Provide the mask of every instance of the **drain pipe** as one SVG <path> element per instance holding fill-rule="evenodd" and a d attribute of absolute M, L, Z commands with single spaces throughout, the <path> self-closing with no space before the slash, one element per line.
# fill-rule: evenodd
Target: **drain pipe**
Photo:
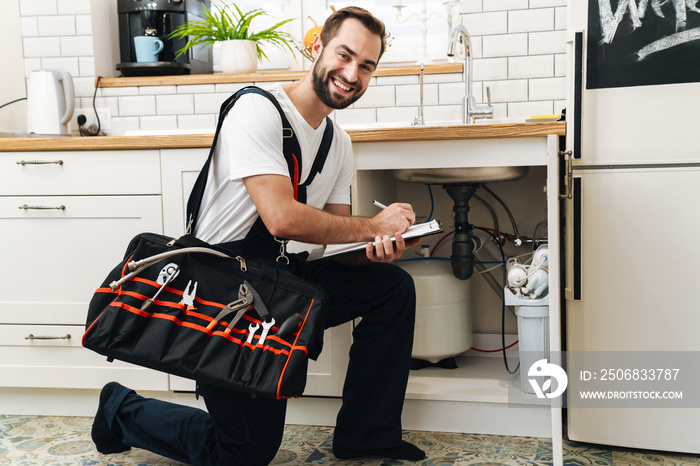
<path fill-rule="evenodd" d="M 453 273 L 459 280 L 467 280 L 472 276 L 474 267 L 474 239 L 472 231 L 472 226 L 468 221 L 468 216 L 469 208 L 468 203 L 470 199 L 478 189 L 479 185 L 471 184 L 451 184 L 442 186 L 447 192 L 454 202 L 453 210 L 454 214 L 454 233 L 452 245 L 452 253 L 451 258 Z"/>

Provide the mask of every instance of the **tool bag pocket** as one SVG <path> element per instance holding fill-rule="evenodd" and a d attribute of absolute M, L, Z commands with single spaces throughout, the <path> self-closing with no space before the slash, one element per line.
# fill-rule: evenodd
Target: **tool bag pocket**
<path fill-rule="evenodd" d="M 110 360 L 116 359 L 180 376 L 273 398 L 299 397 L 304 391 L 309 358 L 316 359 L 321 352 L 327 297 L 322 289 L 287 272 L 265 264 L 229 256 L 227 252 L 188 236 L 177 239 L 146 233 L 136 236 L 130 243 L 123 261 L 114 268 L 94 295 L 89 306 L 83 346 L 105 356 Z"/>

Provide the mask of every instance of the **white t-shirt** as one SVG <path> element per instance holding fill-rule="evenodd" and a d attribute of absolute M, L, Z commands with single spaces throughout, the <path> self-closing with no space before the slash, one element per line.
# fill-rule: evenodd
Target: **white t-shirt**
<path fill-rule="evenodd" d="M 267 98 L 254 94 L 245 94 L 239 98 L 224 120 L 211 165 L 196 227 L 195 236 L 202 240 L 213 244 L 243 239 L 257 219 L 258 214 L 242 180 L 248 176 L 270 174 L 290 176 L 283 153 L 282 124 L 278 111 Z M 321 209 L 327 204 L 350 204 L 350 185 L 353 173 L 353 163 L 351 142 L 347 133 L 334 123 L 334 136 L 325 165 L 307 189 L 307 205 Z M 265 90 L 275 96 L 288 119 L 297 138 L 302 152 L 302 169 L 300 185 L 307 179 L 326 126 L 326 120 L 316 130 L 308 124 L 294 106 L 280 85 L 275 85 Z"/>

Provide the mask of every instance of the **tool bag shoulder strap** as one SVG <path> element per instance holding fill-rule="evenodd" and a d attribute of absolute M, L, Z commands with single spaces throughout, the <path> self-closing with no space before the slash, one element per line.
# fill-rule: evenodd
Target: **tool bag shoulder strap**
<path fill-rule="evenodd" d="M 245 94 L 257 94 L 269 99 L 278 111 L 282 120 L 283 152 L 293 186 L 295 200 L 306 204 L 306 188 L 311 184 L 317 173 L 321 172 L 327 158 L 333 138 L 333 124 L 329 117 L 326 117 L 326 127 L 309 175 L 305 181 L 301 184 L 302 161 L 300 145 L 289 121 L 276 98 L 268 92 L 256 86 L 248 86 L 238 91 L 226 100 L 221 106 L 218 124 L 207 160 L 197 178 L 189 197 L 187 205 L 187 229 L 186 234 L 194 234 L 197 219 L 204 193 L 209 170 L 213 157 L 220 132 L 225 118 L 230 110 L 240 97 Z"/>

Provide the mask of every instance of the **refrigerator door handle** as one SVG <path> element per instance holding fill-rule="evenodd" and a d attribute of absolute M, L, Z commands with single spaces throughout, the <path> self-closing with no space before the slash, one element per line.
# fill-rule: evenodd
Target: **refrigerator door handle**
<path fill-rule="evenodd" d="M 559 151 L 559 155 L 564 157 L 566 171 L 564 181 L 564 186 L 566 190 L 566 194 L 559 194 L 559 199 L 573 199 L 573 154 L 571 150 L 566 151 Z"/>

